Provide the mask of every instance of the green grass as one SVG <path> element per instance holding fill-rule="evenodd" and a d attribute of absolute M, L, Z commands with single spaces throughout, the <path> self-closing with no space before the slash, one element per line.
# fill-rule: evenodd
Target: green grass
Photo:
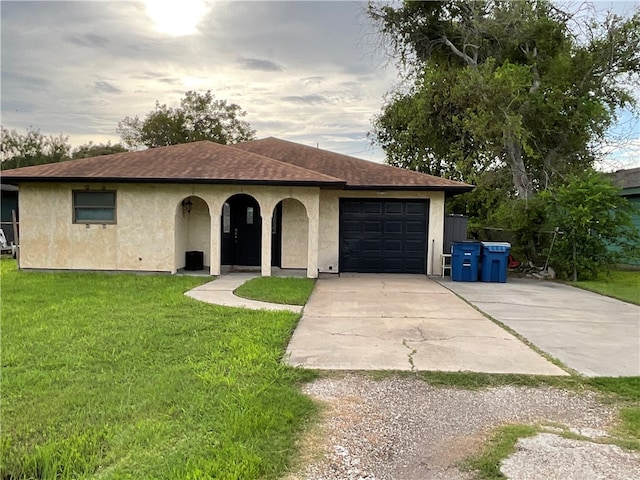
<path fill-rule="evenodd" d="M 238 296 L 250 299 L 280 304 L 299 305 L 304 306 L 313 289 L 315 284 L 315 280 L 306 278 L 276 277 L 259 277 L 248 281 L 236 289 L 234 293 Z"/>
<path fill-rule="evenodd" d="M 521 425 L 507 425 L 500 427 L 489 441 L 482 452 L 478 455 L 465 462 L 464 468 L 475 471 L 480 479 L 486 480 L 503 479 L 505 478 L 500 471 L 500 462 L 515 452 L 515 446 L 519 438 L 529 437 L 538 433 L 539 429 L 535 426 Z"/>
<path fill-rule="evenodd" d="M 603 273 L 597 280 L 574 282 L 572 285 L 591 291 L 632 303 L 640 305 L 640 271 L 611 270 L 609 273 Z"/>
<path fill-rule="evenodd" d="M 183 296 L 184 292 L 208 280 L 194 277 L 123 275 L 80 273 L 34 273 L 16 272 L 13 261 L 2 261 L 2 349 L 0 467 L 3 478 L 138 478 L 225 479 L 280 478 L 296 456 L 295 439 L 315 413 L 315 405 L 297 389 L 300 383 L 312 379 L 313 373 L 287 367 L 280 362 L 285 347 L 299 316 L 285 312 L 252 311 L 208 305 Z"/>

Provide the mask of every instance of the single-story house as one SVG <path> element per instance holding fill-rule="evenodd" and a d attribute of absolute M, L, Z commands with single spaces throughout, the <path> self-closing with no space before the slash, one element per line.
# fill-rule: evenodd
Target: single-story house
<path fill-rule="evenodd" d="M 202 257 L 202 263 L 211 275 L 219 275 L 223 266 L 259 266 L 263 276 L 270 276 L 272 267 L 306 269 L 308 278 L 316 278 L 319 272 L 388 272 L 430 274 L 439 272 L 443 241 L 445 196 L 471 191 L 472 185 L 363 160 L 274 138 L 266 138 L 229 146 L 204 141 L 3 171 L 3 182 L 20 185 L 21 236 L 20 241 L 21 269 L 51 269 L 164 272 L 177 273 L 189 263 L 189 255 Z"/>
<path fill-rule="evenodd" d="M 611 179 L 613 184 L 621 188 L 621 195 L 627 199 L 635 208 L 635 212 L 632 217 L 632 221 L 639 232 L 640 232 L 640 167 L 631 169 L 619 170 L 610 174 Z M 639 265 L 640 261 L 637 259 L 628 259 L 629 264 Z"/>

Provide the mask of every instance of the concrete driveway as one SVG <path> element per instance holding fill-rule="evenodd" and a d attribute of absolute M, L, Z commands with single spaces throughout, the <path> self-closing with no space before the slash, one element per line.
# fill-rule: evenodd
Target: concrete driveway
<path fill-rule="evenodd" d="M 510 278 L 507 283 L 453 282 L 449 279 L 440 282 L 461 296 L 482 311 L 516 331 L 545 352 L 561 360 L 564 364 L 586 376 L 640 376 L 640 307 L 560 283 Z"/>
<path fill-rule="evenodd" d="M 422 275 L 344 274 L 319 279 L 287 350 L 289 364 L 317 369 L 344 370 L 412 370 L 463 371 L 552 375 L 567 375 L 564 371 L 545 359 L 515 337 L 491 321 L 443 286 Z"/>

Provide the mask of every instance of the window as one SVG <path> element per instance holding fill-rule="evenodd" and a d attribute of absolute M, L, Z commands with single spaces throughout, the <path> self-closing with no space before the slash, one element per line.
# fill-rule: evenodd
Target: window
<path fill-rule="evenodd" d="M 116 191 L 103 191 L 73 191 L 73 222 L 86 224 L 97 223 L 97 224 L 116 223 Z"/>
<path fill-rule="evenodd" d="M 254 211 L 253 207 L 247 207 L 246 216 L 246 224 L 248 225 L 252 225 L 254 222 Z"/>
<path fill-rule="evenodd" d="M 223 233 L 230 233 L 231 229 L 231 215 L 230 206 L 228 203 L 224 203 L 223 206 Z"/>

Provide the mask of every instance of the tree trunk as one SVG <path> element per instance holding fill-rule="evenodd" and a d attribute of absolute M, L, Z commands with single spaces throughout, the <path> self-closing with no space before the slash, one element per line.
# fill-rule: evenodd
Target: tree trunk
<path fill-rule="evenodd" d="M 520 144 L 514 139 L 505 141 L 505 146 L 507 154 L 507 162 L 510 168 L 512 175 L 513 183 L 516 189 L 519 198 L 527 200 L 531 197 L 531 182 L 529 174 L 526 171 L 522 155 Z"/>

